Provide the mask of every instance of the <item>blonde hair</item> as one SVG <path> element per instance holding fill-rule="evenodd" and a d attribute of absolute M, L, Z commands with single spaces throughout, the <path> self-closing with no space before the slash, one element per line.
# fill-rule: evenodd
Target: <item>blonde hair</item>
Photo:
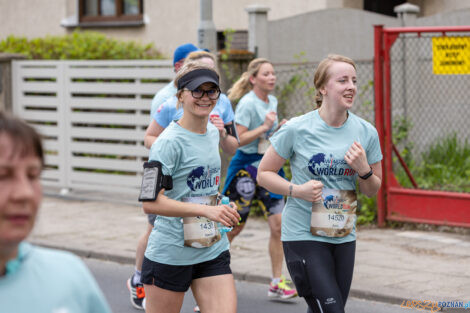
<path fill-rule="evenodd" d="M 250 81 L 250 77 L 254 77 L 257 75 L 260 68 L 263 64 L 267 63 L 273 65 L 269 60 L 262 58 L 256 58 L 250 62 L 247 69 L 228 91 L 228 97 L 230 101 L 235 102 L 241 98 L 247 93 L 252 90 L 253 87 Z"/>
<path fill-rule="evenodd" d="M 353 60 L 345 56 L 334 54 L 329 54 L 326 58 L 321 61 L 318 66 L 314 75 L 314 80 L 313 80 L 316 91 L 315 96 L 315 101 L 317 105 L 317 109 L 321 107 L 323 99 L 323 95 L 321 94 L 320 89 L 324 87 L 331 75 L 328 71 L 332 64 L 336 62 L 343 62 L 352 65 L 356 71 L 356 66 Z"/>
<path fill-rule="evenodd" d="M 217 69 L 217 62 L 216 58 L 213 54 L 206 51 L 196 51 L 189 53 L 185 60 L 185 63 L 187 63 L 203 59 L 203 58 L 207 58 L 211 59 L 214 63 L 214 64 Z"/>
<path fill-rule="evenodd" d="M 205 63 L 198 61 L 192 61 L 190 62 L 185 62 L 184 64 L 177 73 L 175 79 L 174 78 L 174 83 L 176 87 L 178 86 L 178 82 L 182 77 L 191 72 L 195 70 L 202 69 L 207 69 L 216 73 L 219 78 L 220 76 L 216 70 Z M 179 109 L 182 105 L 182 104 L 179 99 L 180 99 L 181 95 L 184 90 L 178 90 L 176 94 L 177 100 L 177 109 Z"/>

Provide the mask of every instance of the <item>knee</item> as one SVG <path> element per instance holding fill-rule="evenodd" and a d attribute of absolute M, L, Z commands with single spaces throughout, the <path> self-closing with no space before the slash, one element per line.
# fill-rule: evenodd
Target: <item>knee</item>
<path fill-rule="evenodd" d="M 239 235 L 243 228 L 243 223 L 242 225 L 234 226 L 232 230 L 233 231 L 228 232 L 227 235 L 230 241 L 232 241 L 235 236 Z"/>
<path fill-rule="evenodd" d="M 277 221 L 273 221 L 275 222 L 270 223 L 270 227 L 271 237 L 276 238 L 276 239 L 281 237 L 281 222 L 276 220 Z"/>

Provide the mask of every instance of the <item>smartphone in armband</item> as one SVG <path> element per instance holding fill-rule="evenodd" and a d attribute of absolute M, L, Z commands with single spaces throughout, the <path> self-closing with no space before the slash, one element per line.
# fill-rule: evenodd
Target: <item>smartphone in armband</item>
<path fill-rule="evenodd" d="M 226 130 L 228 135 L 230 135 L 236 138 L 238 143 L 240 143 L 240 142 L 237 131 L 236 127 L 234 122 L 232 122 L 232 123 L 228 125 L 224 125 L 224 127 Z"/>
<path fill-rule="evenodd" d="M 144 162 L 144 168 L 141 187 L 139 198 L 139 201 L 152 201 L 156 200 L 161 189 L 172 190 L 172 180 L 171 176 L 167 175 L 163 175 L 162 170 L 162 166 L 161 162 L 157 161 Z"/>

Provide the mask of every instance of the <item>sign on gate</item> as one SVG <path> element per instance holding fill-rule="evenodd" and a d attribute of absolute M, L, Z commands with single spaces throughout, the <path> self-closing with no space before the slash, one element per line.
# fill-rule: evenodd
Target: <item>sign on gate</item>
<path fill-rule="evenodd" d="M 433 74 L 440 74 L 449 75 L 456 74 L 470 74 L 470 37 L 432 37 L 433 63 Z"/>

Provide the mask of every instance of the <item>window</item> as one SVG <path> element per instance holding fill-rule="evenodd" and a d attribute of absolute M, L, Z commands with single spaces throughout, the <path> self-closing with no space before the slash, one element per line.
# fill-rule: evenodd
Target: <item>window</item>
<path fill-rule="evenodd" d="M 408 1 L 402 0 L 389 0 L 385 1 L 375 0 L 364 0 L 364 10 L 378 13 L 383 14 L 390 16 L 396 17 L 396 13 L 394 11 L 394 7 L 401 4 L 402 4 Z"/>
<path fill-rule="evenodd" d="M 101 24 L 127 24 L 132 23 L 141 24 L 143 21 L 143 0 L 79 0 L 79 20 L 80 24 L 84 23 Z"/>

